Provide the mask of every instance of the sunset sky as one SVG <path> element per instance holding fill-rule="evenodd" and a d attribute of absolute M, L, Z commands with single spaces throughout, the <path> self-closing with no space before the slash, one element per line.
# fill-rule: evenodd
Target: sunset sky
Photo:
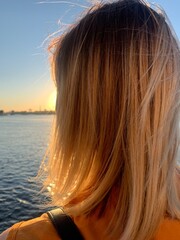
<path fill-rule="evenodd" d="M 73 22 L 78 16 L 80 12 L 84 11 L 86 6 L 91 5 L 89 1 L 78 0 L 60 1 L 22 0 L 1 0 L 0 3 L 0 110 L 9 111 L 13 110 L 20 111 L 32 109 L 33 110 L 43 110 L 45 109 L 52 110 L 55 99 L 55 88 L 50 77 L 47 48 L 49 40 L 47 40 L 48 36 L 59 30 L 63 31 L 64 26 Z M 180 1 L 170 0 L 157 0 L 155 2 L 161 5 L 166 12 L 176 32 L 179 39 L 180 39 Z"/>

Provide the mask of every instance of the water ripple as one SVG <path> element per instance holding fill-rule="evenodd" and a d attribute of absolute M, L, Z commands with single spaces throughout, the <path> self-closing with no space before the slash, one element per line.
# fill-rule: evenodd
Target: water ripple
<path fill-rule="evenodd" d="M 29 181 L 30 178 L 36 176 L 41 160 L 45 153 L 50 134 L 53 117 L 51 116 L 18 116 L 8 116 L 0 117 L 0 168 L 1 172 L 0 181 L 0 232 L 1 232 L 16 222 L 25 220 L 39 215 L 46 210 L 42 208 L 42 202 L 44 202 L 45 196 L 39 194 L 40 188 L 37 184 Z"/>

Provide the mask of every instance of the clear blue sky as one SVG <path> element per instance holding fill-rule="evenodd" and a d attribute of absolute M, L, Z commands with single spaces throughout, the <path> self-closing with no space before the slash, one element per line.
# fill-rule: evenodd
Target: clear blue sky
<path fill-rule="evenodd" d="M 84 10 L 84 8 L 77 5 L 89 5 L 88 1 L 78 0 L 61 1 L 25 0 L 1 0 L 0 3 L 0 65 L 0 109 L 4 109 L 6 111 L 15 110 L 42 109 L 51 107 L 49 103 L 54 87 L 50 78 L 47 49 L 47 42 L 42 44 L 49 34 L 51 34 L 60 28 L 59 20 L 67 24 L 73 22 L 80 12 Z M 161 5 L 166 12 L 179 38 L 180 38 L 180 1 L 171 0 L 157 0 L 155 2 Z"/>

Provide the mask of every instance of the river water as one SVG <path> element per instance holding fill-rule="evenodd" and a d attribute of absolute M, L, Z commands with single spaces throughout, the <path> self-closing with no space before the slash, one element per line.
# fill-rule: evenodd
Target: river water
<path fill-rule="evenodd" d="M 40 164 L 46 151 L 48 144 L 53 120 L 54 116 L 44 115 L 13 115 L 11 116 L 0 116 L 0 233 L 7 228 L 16 222 L 36 217 L 47 210 L 42 203 L 45 201 L 45 196 L 39 193 L 40 191 L 40 186 L 35 182 L 29 181 L 29 179 L 36 176 Z"/>
<path fill-rule="evenodd" d="M 0 116 L 0 232 L 11 226 L 15 222 L 35 217 L 47 210 L 43 208 L 42 202 L 45 200 L 43 195 L 39 194 L 40 188 L 36 182 L 29 181 L 29 179 L 36 176 L 39 166 L 47 148 L 49 140 L 53 118 L 53 115 L 14 115 L 10 116 Z"/>

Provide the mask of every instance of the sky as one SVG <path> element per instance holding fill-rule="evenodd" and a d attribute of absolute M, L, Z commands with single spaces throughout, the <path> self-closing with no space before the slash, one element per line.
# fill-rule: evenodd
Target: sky
<path fill-rule="evenodd" d="M 75 21 L 81 12 L 84 11 L 87 6 L 91 5 L 90 1 L 80 0 L 55 1 L 51 0 L 0 0 L 0 110 L 9 111 L 16 110 L 14 111 L 45 110 L 43 109 L 53 110 L 55 103 L 55 87 L 50 75 L 49 54 L 47 50 L 48 44 L 54 32 L 61 31 L 68 25 Z M 180 1 L 171 0 L 158 0 L 154 1 L 149 1 L 150 3 L 154 2 L 163 7 L 171 22 L 179 39 L 180 39 Z"/>

